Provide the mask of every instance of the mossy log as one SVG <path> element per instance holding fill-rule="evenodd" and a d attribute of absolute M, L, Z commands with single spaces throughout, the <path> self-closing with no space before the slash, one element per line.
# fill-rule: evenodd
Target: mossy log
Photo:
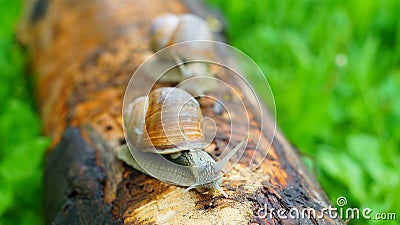
<path fill-rule="evenodd" d="M 285 219 L 278 215 L 277 209 L 285 209 L 287 214 L 293 208 L 300 210 L 307 208 L 313 209 L 318 213 L 331 204 L 319 185 L 303 164 L 297 151 L 278 130 L 266 159 L 262 151 L 257 152 L 255 160 L 265 159 L 257 169 L 251 171 L 247 165 L 255 151 L 255 145 L 250 142 L 240 162 L 225 177 L 222 187 L 230 197 L 210 194 L 204 195 L 195 191 L 183 192 L 184 188 L 167 184 L 143 174 L 126 165 L 115 157 L 115 151 L 124 141 L 121 110 L 124 91 L 131 76 L 137 67 L 151 54 L 148 36 L 150 24 L 153 18 L 166 13 L 180 14 L 190 12 L 206 17 L 216 17 L 203 4 L 194 1 L 160 0 L 123 0 L 119 1 L 103 0 L 36 0 L 27 2 L 27 8 L 19 28 L 18 38 L 30 52 L 32 69 L 35 75 L 35 87 L 38 108 L 43 122 L 44 133 L 52 138 L 53 144 L 45 156 L 44 191 L 45 224 L 271 224 L 342 224 L 341 220 L 330 218 L 326 211 L 320 219 L 310 213 L 305 217 Z M 214 140 L 213 158 L 218 154 L 218 146 L 225 144 L 227 140 L 224 134 L 220 132 Z M 228 126 L 214 114 L 205 101 L 202 105 L 204 114 L 213 118 L 222 126 Z M 265 216 L 259 215 L 263 207 L 277 210 Z M 272 133 L 265 132 L 261 141 L 267 142 Z M 256 127 L 261 118 L 250 115 Z M 273 118 L 267 114 L 263 119 L 272 123 Z M 270 143 L 263 143 L 260 148 L 268 147 Z M 136 92 L 144 92 L 138 88 Z"/>

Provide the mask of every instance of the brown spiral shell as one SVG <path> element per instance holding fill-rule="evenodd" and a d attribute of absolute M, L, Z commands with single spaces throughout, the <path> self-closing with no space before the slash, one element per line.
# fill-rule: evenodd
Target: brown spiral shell
<path fill-rule="evenodd" d="M 183 130 L 191 145 L 195 149 L 201 149 L 205 147 L 205 145 L 201 122 L 203 117 L 199 104 L 188 92 L 178 88 L 165 87 L 156 89 L 151 92 L 148 97 L 148 108 L 145 119 L 145 124 L 142 141 L 143 151 L 157 152 L 163 154 L 167 154 L 179 152 L 185 150 L 190 150 L 184 138 L 182 131 Z"/>
<path fill-rule="evenodd" d="M 143 131 L 145 120 L 145 116 L 147 112 L 147 99 L 145 96 L 141 96 L 136 99 L 131 103 L 128 106 L 124 116 L 125 118 L 125 127 L 126 131 L 130 138 L 131 143 L 136 146 L 141 145 L 142 141 Z"/>

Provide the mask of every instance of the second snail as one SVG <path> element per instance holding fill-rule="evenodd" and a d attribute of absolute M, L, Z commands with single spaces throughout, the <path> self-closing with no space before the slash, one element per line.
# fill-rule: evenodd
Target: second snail
<path fill-rule="evenodd" d="M 138 98 L 130 104 L 124 114 L 126 134 L 128 135 L 127 139 L 130 150 L 126 146 L 118 150 L 117 157 L 136 169 L 142 172 L 165 182 L 181 186 L 187 187 L 186 191 L 194 188 L 201 192 L 206 192 L 215 189 L 222 193 L 226 197 L 228 196 L 221 187 L 223 172 L 223 168 L 226 164 L 244 144 L 245 140 L 242 141 L 221 160 L 217 162 L 203 149 L 206 145 L 201 124 L 202 114 L 199 103 L 187 92 L 181 89 L 177 88 L 166 87 L 153 90 L 147 97 L 143 96 Z"/>
<path fill-rule="evenodd" d="M 144 64 L 147 75 L 160 82 L 167 82 L 178 83 L 187 80 L 179 85 L 193 95 L 203 95 L 205 92 L 216 89 L 215 79 L 204 79 L 205 76 L 209 78 L 214 76 L 210 63 L 216 57 L 215 52 L 215 48 L 214 35 L 207 22 L 202 18 L 193 14 L 165 14 L 154 19 L 151 25 L 149 34 L 150 44 L 150 48 L 154 54 L 150 61 Z"/>

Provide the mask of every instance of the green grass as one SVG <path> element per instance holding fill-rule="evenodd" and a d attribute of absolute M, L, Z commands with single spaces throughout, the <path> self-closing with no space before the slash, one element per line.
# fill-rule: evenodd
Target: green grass
<path fill-rule="evenodd" d="M 217 6 L 226 17 L 229 43 L 247 53 L 262 69 L 271 85 L 276 101 L 278 123 L 289 140 L 303 152 L 315 159 L 318 179 L 335 205 L 338 196 L 345 196 L 348 200 L 348 206 L 361 208 L 368 207 L 375 212 L 397 212 L 397 217 L 400 217 L 400 89 L 400 1 L 392 0 L 317 1 L 313 0 L 286 1 L 258 0 L 247 1 L 235 0 L 208 0 L 211 4 Z M 369 224 L 385 224 L 389 221 L 377 221 L 369 220 Z M 354 220 L 349 224 L 364 224 L 368 222 Z"/>
<path fill-rule="evenodd" d="M 16 44 L 15 37 L 15 32 L 16 24 L 21 12 L 21 1 L 8 1 L 0 0 L 0 7 L 0 115 L 0 224 L 42 224 L 42 159 L 44 151 L 49 143 L 49 138 L 40 137 L 41 125 L 33 105 L 32 93 L 29 89 L 29 80 L 26 76 L 26 56 L 21 48 Z"/>

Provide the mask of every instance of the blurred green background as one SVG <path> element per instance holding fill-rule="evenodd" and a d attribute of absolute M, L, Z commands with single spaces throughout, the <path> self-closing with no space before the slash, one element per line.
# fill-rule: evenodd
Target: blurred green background
<path fill-rule="evenodd" d="M 16 24 L 21 13 L 22 1 L 14 1 L 0 0 L 0 224 L 42 224 L 42 160 L 44 151 L 49 144 L 50 139 L 40 136 L 41 128 L 40 122 L 36 111 L 34 107 L 30 82 L 27 78 L 27 70 L 26 66 L 27 58 L 25 53 L 16 42 L 15 37 Z"/>
<path fill-rule="evenodd" d="M 373 209 L 372 217 L 376 212 L 395 212 L 400 217 L 400 27 L 400 0 L 375 0 L 329 1 L 305 0 L 291 1 L 253 0 L 249 1 L 233 0 L 208 0 L 220 9 L 228 20 L 227 35 L 230 43 L 247 53 L 263 70 L 273 90 L 277 109 L 277 122 L 290 141 L 306 156 L 305 160 L 315 174 L 335 206 L 337 197 L 342 196 L 347 198 L 349 207 L 368 208 Z M 400 218 L 396 221 L 362 221 L 353 220 L 348 224 L 399 224 Z"/>
<path fill-rule="evenodd" d="M 315 0 L 279 1 L 208 0 L 210 4 L 220 9 L 227 18 L 227 35 L 230 43 L 247 53 L 264 71 L 275 95 L 278 123 L 289 140 L 305 155 L 304 160 L 317 177 L 335 206 L 337 197 L 346 196 L 349 207 L 370 208 L 375 212 L 395 212 L 400 216 L 400 76 L 400 0 L 387 0 L 319 1 Z M 40 135 L 40 123 L 33 101 L 30 80 L 27 76 L 27 55 L 15 40 L 15 28 L 21 12 L 22 2 L 0 0 L 0 181 L 0 224 L 42 224 L 42 218 L 42 161 L 43 153 L 50 141 Z M 395 224 L 397 222 L 352 220 L 350 224 Z"/>

